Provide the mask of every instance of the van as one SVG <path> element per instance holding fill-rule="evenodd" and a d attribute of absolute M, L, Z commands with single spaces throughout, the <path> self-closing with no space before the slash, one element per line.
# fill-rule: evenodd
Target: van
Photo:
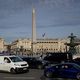
<path fill-rule="evenodd" d="M 28 67 L 29 67 L 28 63 L 24 61 L 18 56 L 0 56 L 0 71 L 5 71 L 13 73 L 23 72 L 24 71 L 28 71 Z"/>

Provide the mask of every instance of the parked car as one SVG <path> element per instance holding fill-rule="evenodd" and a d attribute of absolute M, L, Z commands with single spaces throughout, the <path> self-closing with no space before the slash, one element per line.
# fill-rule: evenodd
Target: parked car
<path fill-rule="evenodd" d="M 0 56 L 0 71 L 5 71 L 13 73 L 24 72 L 22 71 L 27 71 L 29 66 L 27 62 L 23 61 L 20 57 L 16 56 Z"/>
<path fill-rule="evenodd" d="M 61 64 L 55 64 L 57 65 L 47 67 L 44 71 L 44 76 L 48 77 L 49 78 L 55 77 L 60 78 L 65 78 L 76 79 L 80 80 L 80 66 L 74 63 L 63 63 Z"/>
<path fill-rule="evenodd" d="M 48 62 L 47 61 L 39 60 L 34 57 L 22 57 L 23 60 L 28 62 L 29 66 L 29 68 L 41 69 L 48 65 Z"/>

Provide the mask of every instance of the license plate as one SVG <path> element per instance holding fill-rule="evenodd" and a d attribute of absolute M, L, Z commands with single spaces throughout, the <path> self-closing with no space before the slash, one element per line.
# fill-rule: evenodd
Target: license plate
<path fill-rule="evenodd" d="M 23 70 L 27 70 L 27 68 L 23 68 Z"/>

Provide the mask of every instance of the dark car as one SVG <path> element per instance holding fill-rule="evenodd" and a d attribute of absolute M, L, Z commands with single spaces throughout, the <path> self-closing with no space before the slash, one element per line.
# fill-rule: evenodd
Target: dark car
<path fill-rule="evenodd" d="M 49 61 L 51 64 L 55 64 L 60 63 L 64 61 L 64 62 L 70 60 L 72 60 L 72 55 L 69 54 L 71 53 L 65 53 L 59 52 L 57 53 L 48 53 L 48 55 L 44 57 L 44 60 Z"/>
<path fill-rule="evenodd" d="M 76 79 L 80 80 L 80 66 L 74 63 L 64 63 L 62 64 L 56 64 L 55 66 L 51 66 L 45 69 L 44 71 L 44 75 L 49 78 L 55 77 L 60 78 L 65 78 Z"/>
<path fill-rule="evenodd" d="M 29 68 L 41 69 L 48 65 L 49 64 L 45 61 L 39 60 L 34 57 L 22 57 L 23 60 L 28 62 L 29 66 Z"/>

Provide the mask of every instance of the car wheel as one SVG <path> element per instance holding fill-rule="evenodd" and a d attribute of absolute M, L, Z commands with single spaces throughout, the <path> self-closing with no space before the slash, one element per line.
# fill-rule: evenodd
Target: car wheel
<path fill-rule="evenodd" d="M 52 78 L 52 74 L 53 76 L 52 72 L 46 72 L 46 75 L 45 73 L 46 77 L 51 78 Z"/>
<path fill-rule="evenodd" d="M 42 69 L 42 65 L 38 65 L 37 67 L 38 69 Z"/>
<path fill-rule="evenodd" d="M 76 80 L 80 80 L 80 73 L 78 73 L 76 77 L 78 79 Z"/>
<path fill-rule="evenodd" d="M 10 71 L 12 74 L 16 73 L 15 69 L 13 68 L 12 67 Z"/>

